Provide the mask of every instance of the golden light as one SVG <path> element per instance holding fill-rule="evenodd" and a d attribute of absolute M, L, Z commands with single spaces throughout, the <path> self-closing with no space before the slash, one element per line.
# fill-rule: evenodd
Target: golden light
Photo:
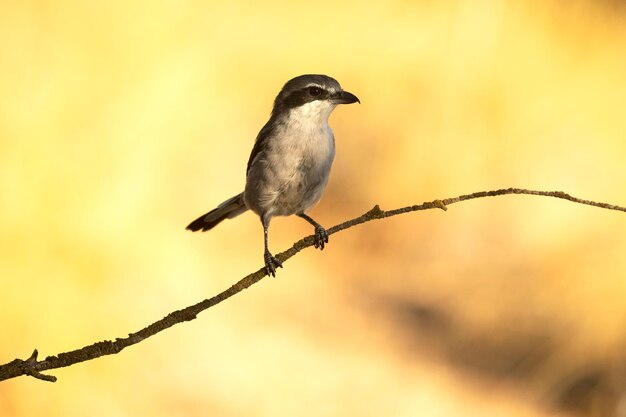
<path fill-rule="evenodd" d="M 303 73 L 327 73 L 360 98 L 363 104 L 338 108 L 331 118 L 338 146 L 329 188 L 313 215 L 327 228 L 378 205 L 387 209 L 483 190 L 512 187 L 565 191 L 580 197 L 626 205 L 626 78 L 626 9 L 615 1 L 453 0 L 380 2 L 141 2 L 3 1 L 0 10 L 0 317 L 0 363 L 27 357 L 35 347 L 44 357 L 133 332 L 173 311 L 214 295 L 262 265 L 262 233 L 258 218 L 249 213 L 202 235 L 183 230 L 191 220 L 243 189 L 245 166 L 255 136 L 268 117 L 273 98 L 287 79 Z M 445 212 L 422 212 L 368 224 L 333 236 L 324 253 L 308 249 L 288 262 L 275 279 L 267 279 L 188 323 L 177 326 L 118 354 L 50 372 L 60 379 L 55 385 L 24 377 L 0 383 L 0 416 L 253 415 L 540 416 L 569 411 L 588 416 L 624 416 L 626 392 L 623 357 L 626 298 L 625 216 L 552 199 L 511 196 L 463 203 Z M 283 218 L 272 221 L 272 249 L 278 253 L 312 231 L 300 218 Z"/>

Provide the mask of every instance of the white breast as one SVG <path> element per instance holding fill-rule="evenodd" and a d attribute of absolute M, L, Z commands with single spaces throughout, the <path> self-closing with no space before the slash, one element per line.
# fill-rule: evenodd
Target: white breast
<path fill-rule="evenodd" d="M 267 162 L 266 168 L 260 180 L 264 191 L 260 197 L 261 210 L 271 212 L 271 215 L 289 215 L 305 211 L 318 202 L 327 183 L 335 152 L 333 132 L 328 124 L 328 118 L 335 106 L 327 101 L 314 101 L 292 110 L 277 129 L 267 152 L 264 156 Z"/>

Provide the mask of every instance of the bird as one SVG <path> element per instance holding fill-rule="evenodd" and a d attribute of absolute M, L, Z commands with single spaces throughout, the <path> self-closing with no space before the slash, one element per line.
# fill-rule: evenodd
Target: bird
<path fill-rule="evenodd" d="M 296 215 L 305 220 L 314 227 L 314 246 L 322 251 L 329 240 L 327 230 L 305 213 L 318 203 L 327 185 L 335 153 L 335 137 L 328 123 L 328 118 L 337 105 L 359 103 L 357 96 L 343 89 L 334 77 L 318 74 L 303 74 L 286 82 L 274 100 L 270 118 L 257 135 L 247 165 L 245 187 L 244 191 L 224 201 L 214 209 L 194 220 L 185 229 L 193 231 L 208 231 L 224 220 L 233 218 L 249 210 L 259 216 L 264 230 L 264 270 L 267 275 L 275 278 L 277 266 L 282 268 L 282 263 L 269 251 L 268 232 L 273 217 Z"/>

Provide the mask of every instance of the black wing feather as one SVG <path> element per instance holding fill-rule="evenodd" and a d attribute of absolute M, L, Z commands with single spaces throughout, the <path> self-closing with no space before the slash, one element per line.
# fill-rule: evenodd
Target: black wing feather
<path fill-rule="evenodd" d="M 276 128 L 275 118 L 273 116 L 264 126 L 258 134 L 256 139 L 248 161 L 247 166 L 246 174 L 248 173 L 253 162 L 257 155 L 263 151 L 266 147 L 268 138 L 272 136 Z"/>

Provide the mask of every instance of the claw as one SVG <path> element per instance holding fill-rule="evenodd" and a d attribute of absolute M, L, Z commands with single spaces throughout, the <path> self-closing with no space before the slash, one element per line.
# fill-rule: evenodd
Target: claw
<path fill-rule="evenodd" d="M 264 254 L 265 267 L 265 271 L 268 276 L 276 277 L 275 276 L 277 266 L 278 267 L 282 268 L 283 266 L 281 262 L 268 251 L 266 250 Z"/>
<path fill-rule="evenodd" d="M 315 226 L 315 240 L 314 247 L 323 250 L 325 246 L 326 245 L 324 244 L 329 242 L 329 238 L 328 233 L 322 226 L 319 225 Z"/>

